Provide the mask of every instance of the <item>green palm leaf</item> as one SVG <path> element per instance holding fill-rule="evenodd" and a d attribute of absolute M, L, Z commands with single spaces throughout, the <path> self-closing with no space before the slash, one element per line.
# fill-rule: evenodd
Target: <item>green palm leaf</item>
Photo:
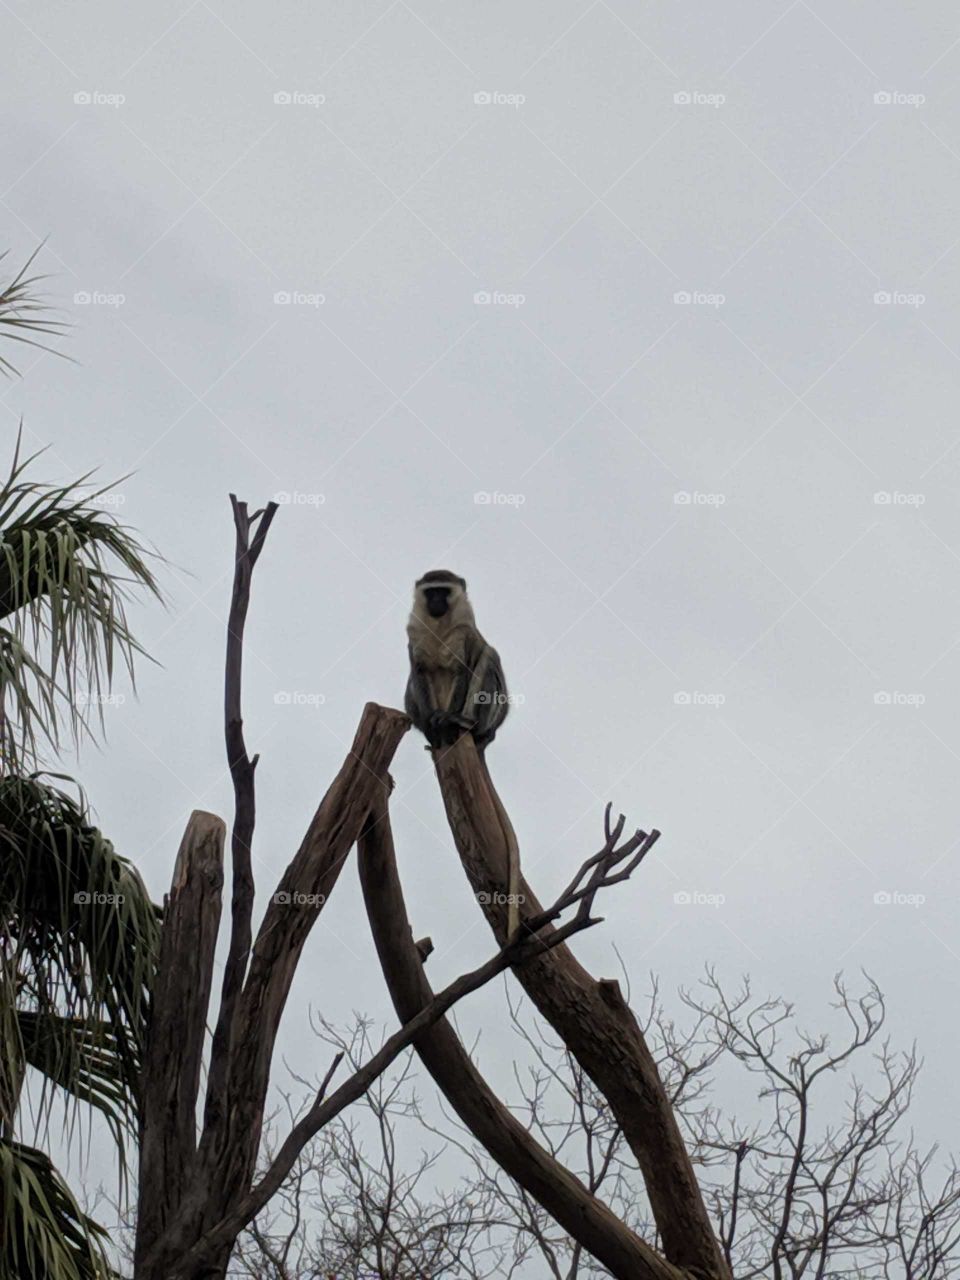
<path fill-rule="evenodd" d="M 7 1280 L 103 1280 L 112 1274 L 100 1244 L 106 1237 L 102 1229 L 82 1212 L 52 1163 L 44 1153 L 16 1142 L 0 1140 L 0 1276 Z"/>
<path fill-rule="evenodd" d="M 118 1139 L 134 1124 L 151 982 L 159 943 L 159 914 L 137 872 L 89 820 L 86 810 L 65 792 L 38 777 L 0 779 L 0 953 L 5 958 L 0 974 L 0 999 L 17 1009 L 16 1028 L 4 1024 L 5 1058 L 10 1062 L 11 1038 L 16 1038 L 15 1062 L 29 1062 L 42 1070 L 44 1080 L 59 1085 L 79 1100 L 93 1103 L 106 1115 Z"/>
<path fill-rule="evenodd" d="M 128 528 L 95 503 L 106 490 L 91 490 L 86 476 L 64 485 L 44 485 L 24 475 L 38 454 L 21 459 L 19 438 L 11 470 L 0 490 L 0 672 L 5 753 L 11 761 L 36 762 L 38 739 L 56 747 L 64 720 L 76 735 L 89 725 L 87 710 L 92 705 L 100 713 L 119 661 L 133 679 L 133 658 L 143 652 L 127 626 L 126 605 L 132 588 L 145 588 L 159 599 L 159 588 L 149 563 L 150 555 Z"/>
<path fill-rule="evenodd" d="M 9 475 L 0 481 L 0 1280 L 102 1280 L 111 1274 L 101 1250 L 106 1233 L 82 1212 L 48 1156 L 14 1138 L 29 1067 L 41 1085 L 35 1120 L 42 1127 L 60 1090 L 69 1098 L 68 1127 L 84 1107 L 94 1107 L 105 1117 L 118 1143 L 121 1178 L 126 1174 L 125 1142 L 137 1129 L 140 1074 L 159 937 L 159 914 L 136 871 L 98 830 L 82 801 L 56 783 L 70 780 L 37 772 L 40 745 L 58 746 L 64 724 L 77 736 L 89 727 L 88 708 L 101 706 L 119 665 L 133 675 L 133 660 L 143 652 L 127 625 L 126 604 L 134 587 L 160 597 L 147 552 L 134 535 L 96 502 L 105 491 L 92 488 L 88 474 L 61 486 L 38 483 L 27 473 L 38 454 L 22 458 L 19 435 Z M 35 296 L 40 277 L 29 273 L 33 258 L 6 284 L 0 283 L 0 337 L 42 346 L 37 336 L 63 331 Z M 14 370 L 0 355 L 0 373 Z"/>
<path fill-rule="evenodd" d="M 53 350 L 38 339 L 38 335 L 60 336 L 67 326 L 53 318 L 49 307 L 37 297 L 37 288 L 46 277 L 28 273 L 42 245 L 34 251 L 20 270 L 5 284 L 0 284 L 0 337 L 49 351 Z M 0 354 L 0 372 L 14 374 L 18 371 L 11 362 Z M 7 252 L 0 253 L 0 264 L 7 256 Z"/>

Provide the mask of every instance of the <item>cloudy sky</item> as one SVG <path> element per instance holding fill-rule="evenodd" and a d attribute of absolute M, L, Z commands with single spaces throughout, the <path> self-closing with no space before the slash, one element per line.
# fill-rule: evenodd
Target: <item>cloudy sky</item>
<path fill-rule="evenodd" d="M 369 700 L 399 705 L 405 679 L 405 618 L 414 577 L 447 566 L 468 579 L 480 626 L 500 651 L 517 704 L 489 759 L 519 833 L 525 872 L 546 897 L 597 844 L 605 801 L 664 836 L 639 879 L 606 902 L 606 922 L 576 946 L 598 975 L 617 972 L 616 944 L 640 989 L 652 969 L 667 990 L 695 982 L 705 963 L 796 1000 L 809 1026 L 824 1022 L 833 972 L 867 970 L 888 994 L 894 1038 L 918 1041 L 928 1063 L 915 1115 L 920 1132 L 958 1146 L 937 1113 L 955 1078 L 956 1037 L 943 1022 L 958 992 L 956 825 L 960 571 L 960 206 L 960 23 L 946 0 L 705 3 L 557 0 L 549 6 L 433 0 L 278 1 L 158 0 L 150 5 L 0 4 L 1 243 L 18 263 L 40 243 L 48 294 L 74 325 L 65 360 L 28 353 L 0 399 L 8 452 L 20 415 L 51 479 L 99 467 L 115 509 L 164 554 L 168 609 L 137 607 L 134 620 L 157 663 L 107 712 L 108 742 L 78 764 L 104 827 L 161 896 L 189 810 L 231 811 L 221 737 L 221 669 L 233 533 L 227 495 L 284 502 L 255 578 L 245 695 L 249 745 L 262 754 L 256 866 L 262 902 L 294 849 Z M 394 826 L 415 929 L 435 938 L 434 983 L 489 954 L 491 942 L 462 876 L 420 741 L 410 734 L 395 760 Z M 305 1014 L 390 1016 L 353 879 L 345 875 L 313 938 L 285 1020 L 283 1051 L 302 1073 L 321 1067 Z M 495 990 L 461 1008 L 461 1024 L 496 1058 L 502 995 Z"/>

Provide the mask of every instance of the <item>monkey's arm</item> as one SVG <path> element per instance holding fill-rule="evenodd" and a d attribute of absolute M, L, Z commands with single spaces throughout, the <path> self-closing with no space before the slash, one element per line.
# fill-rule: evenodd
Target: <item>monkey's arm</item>
<path fill-rule="evenodd" d="M 500 658 L 496 651 L 488 645 L 482 675 L 481 689 L 476 696 L 474 737 L 479 748 L 483 749 L 492 741 L 507 715 L 509 708 L 507 687 Z"/>
<path fill-rule="evenodd" d="M 437 710 L 432 686 L 426 668 L 417 658 L 413 646 L 409 644 L 408 649 L 410 665 L 410 672 L 407 684 L 404 703 L 406 713 L 418 729 L 429 737 L 428 731 L 431 727 L 431 722 Z"/>
<path fill-rule="evenodd" d="M 474 633 L 473 643 L 465 643 L 462 657 L 459 662 L 449 706 L 450 719 L 461 728 L 472 729 L 476 722 L 478 710 L 475 697 L 482 687 L 485 673 L 487 646 L 478 633 Z"/>

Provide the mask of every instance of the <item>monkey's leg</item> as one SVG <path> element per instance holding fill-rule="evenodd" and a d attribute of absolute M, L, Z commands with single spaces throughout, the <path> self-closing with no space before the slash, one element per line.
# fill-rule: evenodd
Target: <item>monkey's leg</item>
<path fill-rule="evenodd" d="M 405 697 L 405 710 L 415 725 L 424 735 L 432 748 L 441 745 L 441 735 L 442 721 L 445 714 L 437 705 L 432 682 L 429 673 L 422 663 L 415 661 L 411 655 L 411 665 Z"/>

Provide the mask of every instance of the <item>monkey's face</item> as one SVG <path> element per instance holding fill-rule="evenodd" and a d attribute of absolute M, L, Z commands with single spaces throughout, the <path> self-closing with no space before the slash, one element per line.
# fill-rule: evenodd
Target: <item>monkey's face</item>
<path fill-rule="evenodd" d="M 433 619 L 440 619 L 456 612 L 461 598 L 465 598 L 466 582 L 456 575 L 443 570 L 432 570 L 417 581 L 415 589 L 415 605 L 421 616 L 427 616 Z"/>
<path fill-rule="evenodd" d="M 446 615 L 450 608 L 452 588 L 448 586 L 431 586 L 422 588 L 427 611 L 432 618 L 440 618 Z"/>

